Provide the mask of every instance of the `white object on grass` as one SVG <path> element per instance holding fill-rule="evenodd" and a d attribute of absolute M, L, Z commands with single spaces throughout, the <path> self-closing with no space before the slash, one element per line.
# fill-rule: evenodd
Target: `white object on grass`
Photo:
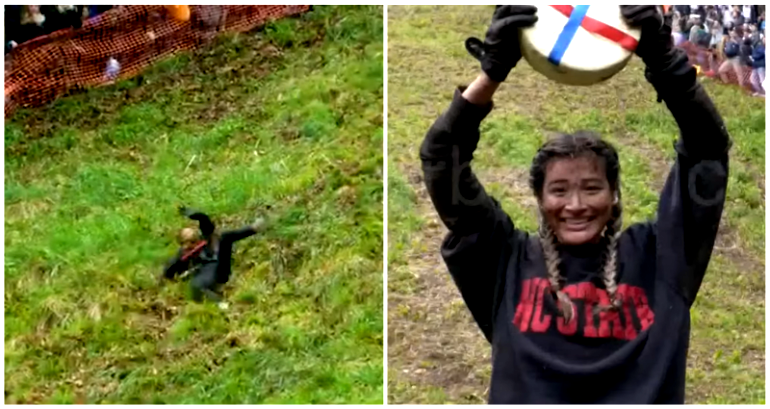
<path fill-rule="evenodd" d="M 229 304 L 225 302 L 220 302 L 216 305 L 222 310 L 228 310 L 229 308 Z"/>
<path fill-rule="evenodd" d="M 534 26 L 522 29 L 520 39 L 522 55 L 534 69 L 552 80 L 569 85 L 591 85 L 606 80 L 621 71 L 632 57 L 641 35 L 640 30 L 628 26 L 621 14 L 619 6 L 557 6 L 543 5 L 538 7 L 537 15 L 538 19 Z"/>
<path fill-rule="evenodd" d="M 266 220 L 262 217 L 258 217 L 254 222 L 252 225 L 252 228 L 257 231 L 258 231 L 265 227 L 266 223 Z"/>
<path fill-rule="evenodd" d="M 111 57 L 107 63 L 106 72 L 106 76 L 108 80 L 114 80 L 118 77 L 121 67 L 119 62 L 115 58 Z"/>

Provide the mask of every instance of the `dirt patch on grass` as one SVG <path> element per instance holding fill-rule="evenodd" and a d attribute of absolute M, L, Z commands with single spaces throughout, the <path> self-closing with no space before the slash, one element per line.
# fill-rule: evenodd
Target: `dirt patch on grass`
<path fill-rule="evenodd" d="M 406 176 L 417 197 L 417 214 L 425 220 L 425 227 L 416 234 L 412 242 L 420 244 L 407 249 L 401 257 L 404 261 L 401 265 L 407 269 L 412 281 L 410 295 L 389 291 L 388 314 L 388 354 L 389 368 L 398 373 L 398 379 L 390 379 L 391 387 L 397 383 L 406 383 L 426 390 L 440 388 L 450 402 L 485 404 L 491 370 L 491 349 L 469 312 L 451 278 L 439 253 L 440 246 L 448 231 L 440 220 L 432 205 L 422 181 L 422 174 L 417 166 L 403 165 L 401 170 Z M 513 171 L 509 169 L 483 169 L 478 172 L 479 178 L 486 184 L 499 184 L 505 191 L 528 207 L 537 204 L 526 186 L 524 171 Z M 397 395 L 388 401 L 394 403 L 415 403 L 415 401 L 400 401 Z M 426 398 L 418 393 L 413 398 L 421 401 Z"/>
<path fill-rule="evenodd" d="M 482 395 L 489 381 L 490 351 L 489 346 L 467 310 L 439 254 L 440 245 L 446 233 L 446 229 L 432 210 L 423 195 L 419 195 L 420 214 L 428 219 L 426 226 L 419 234 L 419 240 L 427 248 L 427 252 L 409 250 L 404 256 L 409 272 L 413 275 L 415 291 L 412 295 L 389 293 L 388 308 L 388 351 L 389 367 L 399 372 L 399 382 L 407 382 L 413 385 L 441 387 L 452 401 L 467 401 L 467 396 L 473 396 L 472 403 L 483 403 L 484 399 Z"/>
<path fill-rule="evenodd" d="M 765 269 L 764 262 L 747 250 L 747 246 L 741 240 L 736 229 L 731 225 L 729 218 L 723 217 L 718 232 L 714 248 L 714 254 L 723 257 L 728 260 L 730 265 L 734 266 L 734 271 L 743 274 L 756 274 L 763 275 Z M 764 303 L 765 297 L 763 292 L 754 294 L 757 302 Z"/>

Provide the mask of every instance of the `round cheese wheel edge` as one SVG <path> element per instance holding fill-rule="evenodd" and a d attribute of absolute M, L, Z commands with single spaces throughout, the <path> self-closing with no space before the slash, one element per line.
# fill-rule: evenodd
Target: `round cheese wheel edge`
<path fill-rule="evenodd" d="M 548 78 L 567 85 L 592 85 L 603 81 L 613 76 L 623 69 L 634 54 L 610 40 L 588 31 L 581 27 L 577 31 L 566 49 L 559 65 L 551 63 L 548 57 L 569 18 L 550 6 L 539 6 L 538 11 L 538 21 L 534 26 L 521 30 L 520 41 L 522 55 L 534 69 Z M 639 30 L 628 26 L 623 19 L 618 6 L 589 6 L 587 16 L 612 26 L 638 40 L 641 34 Z"/>

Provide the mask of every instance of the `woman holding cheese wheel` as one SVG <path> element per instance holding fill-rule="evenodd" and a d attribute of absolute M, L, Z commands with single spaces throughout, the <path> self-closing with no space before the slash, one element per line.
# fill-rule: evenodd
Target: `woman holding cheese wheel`
<path fill-rule="evenodd" d="M 622 229 L 621 171 L 617 153 L 611 145 L 589 131 L 557 136 L 544 144 L 532 160 L 529 182 L 539 206 L 540 226 L 536 235 L 518 230 L 496 200 L 488 196 L 469 166 L 480 137 L 479 125 L 491 111 L 493 94 L 520 60 L 519 30 L 537 22 L 537 9 L 532 6 L 497 6 L 484 42 L 471 38 L 465 45 L 481 64 L 482 73 L 468 86 L 457 89 L 451 107 L 431 126 L 420 149 L 425 183 L 437 212 L 450 231 L 440 249 L 443 259 L 473 317 L 491 345 L 493 360 L 489 403 L 683 403 L 687 352 L 690 332 L 690 310 L 707 269 L 723 209 L 727 182 L 729 138 L 721 117 L 701 85 L 685 53 L 672 45 L 671 29 L 654 6 L 620 6 L 624 19 L 643 33 L 635 52 L 646 65 L 645 75 L 680 127 L 675 163 L 661 193 L 656 220 Z"/>

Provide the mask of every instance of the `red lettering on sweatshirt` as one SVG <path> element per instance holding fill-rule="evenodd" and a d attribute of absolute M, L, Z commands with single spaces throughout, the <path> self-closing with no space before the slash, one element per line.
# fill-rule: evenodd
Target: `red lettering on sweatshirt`
<path fill-rule="evenodd" d="M 634 302 L 630 294 L 630 286 L 624 284 L 618 285 L 617 297 L 622 300 L 622 306 L 625 322 L 632 323 L 633 321 L 631 314 L 630 305 Z M 636 328 L 632 325 L 626 325 L 625 330 L 625 339 L 630 340 L 636 338 L 637 334 Z"/>
<path fill-rule="evenodd" d="M 598 337 L 603 338 L 607 338 L 611 336 L 618 339 L 625 339 L 625 333 L 623 325 L 621 323 L 620 316 L 617 311 L 612 310 L 610 311 L 603 311 L 599 313 L 599 320 Z M 599 305 L 609 305 L 610 303 L 609 297 L 606 290 L 596 288 L 596 294 L 598 295 Z"/>
<path fill-rule="evenodd" d="M 623 284 L 618 287 L 625 286 L 629 288 L 624 291 L 630 295 L 636 308 L 636 314 L 640 321 L 641 331 L 646 330 L 654 321 L 654 314 L 649 306 L 646 294 L 642 288 L 638 287 L 630 286 Z"/>
<path fill-rule="evenodd" d="M 596 292 L 596 288 L 592 282 L 582 282 L 577 284 L 578 292 L 578 299 L 583 300 L 584 306 L 584 311 L 585 323 L 583 331 L 584 337 L 596 338 L 598 335 L 594 318 L 593 310 L 597 300 Z"/>
<path fill-rule="evenodd" d="M 513 324 L 518 327 L 521 332 L 526 332 L 528 329 L 534 303 L 534 292 L 532 288 L 537 286 L 536 282 L 540 279 L 525 280 L 522 284 L 522 290 L 521 297 L 514 316 Z"/>
<path fill-rule="evenodd" d="M 555 314 L 557 303 L 551 291 L 549 282 L 544 278 L 538 277 L 522 281 L 520 298 L 515 310 L 513 324 L 522 332 L 531 332 L 542 333 L 548 331 L 554 321 L 558 332 L 566 336 L 578 335 L 590 338 L 611 338 L 631 340 L 637 337 L 638 333 L 650 327 L 654 321 L 654 313 L 650 307 L 645 291 L 640 287 L 623 284 L 618 285 L 616 296 L 622 303 L 621 311 L 601 311 L 596 314 L 596 307 L 609 305 L 609 297 L 605 289 L 597 288 L 592 282 L 583 282 L 565 286 L 563 290 L 574 303 L 576 315 L 569 323 L 565 323 L 563 318 Z M 583 318 L 582 334 L 578 334 L 578 322 L 582 312 Z M 632 311 L 636 314 L 638 324 L 633 320 Z"/>
<path fill-rule="evenodd" d="M 537 287 L 535 292 L 537 296 L 533 319 L 532 318 L 531 328 L 533 332 L 540 332 L 538 333 L 546 332 L 551 322 L 551 315 L 546 313 L 544 315 L 544 309 L 543 307 L 545 298 L 550 296 L 550 283 L 546 280 L 541 280 L 537 282 Z"/>

